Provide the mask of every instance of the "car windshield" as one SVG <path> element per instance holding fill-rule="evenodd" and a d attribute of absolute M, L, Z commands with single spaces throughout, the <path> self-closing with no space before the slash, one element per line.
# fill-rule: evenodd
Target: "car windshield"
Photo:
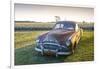
<path fill-rule="evenodd" d="M 61 23 L 59 23 L 55 25 L 54 29 L 63 29 L 74 30 L 74 26 L 71 24 L 65 23 L 67 24 Z"/>

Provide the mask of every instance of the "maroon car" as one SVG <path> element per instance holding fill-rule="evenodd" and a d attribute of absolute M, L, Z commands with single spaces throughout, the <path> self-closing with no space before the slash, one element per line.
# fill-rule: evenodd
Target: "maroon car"
<path fill-rule="evenodd" d="M 37 38 L 36 43 L 35 51 L 36 49 L 36 51 L 41 53 L 42 55 L 47 54 L 55 54 L 56 56 L 61 55 L 68 55 L 74 53 L 74 51 L 79 41 L 82 34 L 82 29 L 79 28 L 78 24 L 72 21 L 60 21 L 58 22 L 57 22 L 52 30 L 46 33 L 45 33 Z"/>

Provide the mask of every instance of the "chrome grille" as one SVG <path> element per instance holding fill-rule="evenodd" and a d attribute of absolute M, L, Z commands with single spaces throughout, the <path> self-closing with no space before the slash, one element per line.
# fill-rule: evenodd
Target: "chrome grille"
<path fill-rule="evenodd" d="M 54 45 L 47 44 L 43 45 L 44 49 L 49 49 L 54 50 L 59 49 L 59 46 L 55 45 Z"/>

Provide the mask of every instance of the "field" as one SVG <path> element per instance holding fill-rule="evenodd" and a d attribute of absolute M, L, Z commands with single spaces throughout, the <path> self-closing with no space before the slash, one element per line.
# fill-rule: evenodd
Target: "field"
<path fill-rule="evenodd" d="M 67 62 L 72 62 L 87 61 L 93 61 L 94 59 L 94 31 L 92 30 L 93 31 L 89 30 L 91 31 L 87 30 L 84 30 L 84 32 L 82 38 L 79 43 L 76 49 L 75 54 L 68 56 L 61 56 L 57 57 L 53 56 L 42 56 L 35 51 L 34 49 L 35 45 L 35 41 L 38 36 L 43 33 L 48 32 L 46 31 L 17 31 L 14 33 L 15 37 L 14 42 L 15 40 L 15 65 L 24 65 L 33 64 L 37 64 L 52 63 Z"/>
<path fill-rule="evenodd" d="M 39 29 L 44 30 L 51 30 L 55 24 L 55 22 L 50 22 L 52 23 L 46 22 L 45 23 L 39 22 L 35 23 L 37 22 L 16 22 L 15 25 L 15 30 L 18 31 L 28 31 L 41 30 Z M 81 28 L 88 30 L 93 30 L 94 28 L 94 23 L 81 23 L 77 22 Z"/>

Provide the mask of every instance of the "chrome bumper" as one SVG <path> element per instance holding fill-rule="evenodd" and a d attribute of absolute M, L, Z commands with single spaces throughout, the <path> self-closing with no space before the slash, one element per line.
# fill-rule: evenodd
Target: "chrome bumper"
<path fill-rule="evenodd" d="M 55 50 L 49 50 L 54 53 L 55 53 L 59 55 L 68 55 L 72 53 L 70 52 L 58 52 Z M 44 50 L 37 48 L 34 49 L 38 52 L 42 52 L 42 51 L 46 52 L 50 51 L 47 49 L 42 49 Z"/>

